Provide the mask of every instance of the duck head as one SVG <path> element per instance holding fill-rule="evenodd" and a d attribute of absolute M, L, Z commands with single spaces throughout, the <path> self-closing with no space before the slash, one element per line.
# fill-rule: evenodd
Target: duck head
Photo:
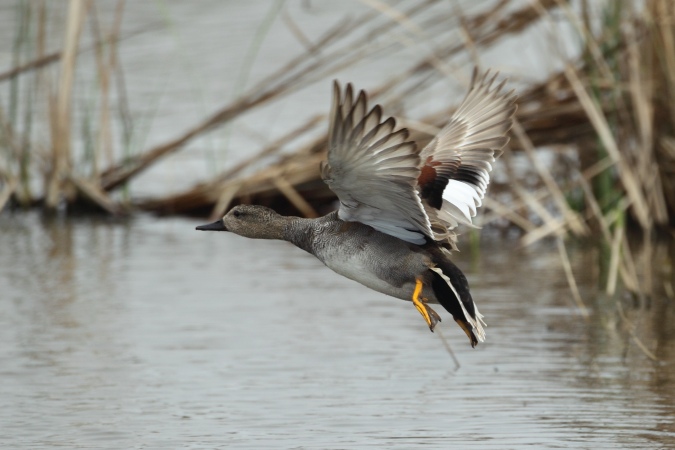
<path fill-rule="evenodd" d="M 203 225 L 196 227 L 196 230 L 205 231 L 228 231 L 248 238 L 269 239 L 280 239 L 279 234 L 282 230 L 284 222 L 284 218 L 271 209 L 260 205 L 238 205 L 232 209 L 221 219 L 212 223 Z"/>

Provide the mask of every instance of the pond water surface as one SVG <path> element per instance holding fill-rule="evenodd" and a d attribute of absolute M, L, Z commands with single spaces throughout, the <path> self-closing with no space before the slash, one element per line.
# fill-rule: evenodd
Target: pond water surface
<path fill-rule="evenodd" d="M 672 305 L 660 296 L 644 307 L 625 306 L 643 343 L 660 359 L 652 362 L 635 344 L 618 317 L 614 303 L 597 296 L 590 276 L 580 276 L 580 288 L 592 312 L 590 321 L 583 320 L 574 307 L 555 246 L 542 245 L 522 250 L 487 235 L 477 255 L 465 250 L 454 258 L 467 275 L 475 298 L 488 323 L 487 341 L 474 349 L 445 311 L 440 329 L 461 365 L 458 369 L 437 333 L 431 334 L 411 304 L 378 294 L 331 272 L 311 256 L 283 242 L 249 240 L 225 233 L 202 233 L 193 230 L 200 221 L 145 217 L 117 223 L 102 219 L 45 220 L 33 213 L 0 216 L 0 392 L 0 440 L 5 448 L 458 448 L 671 448 L 675 443 L 675 323 Z M 591 249 L 574 249 L 571 256 L 575 273 L 584 275 L 595 258 Z"/>

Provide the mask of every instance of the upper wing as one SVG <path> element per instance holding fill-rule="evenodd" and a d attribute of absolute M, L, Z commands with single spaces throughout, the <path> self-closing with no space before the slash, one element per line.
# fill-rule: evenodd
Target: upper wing
<path fill-rule="evenodd" d="M 423 162 L 419 179 L 419 189 L 438 239 L 448 237 L 448 232 L 459 223 L 470 224 L 485 194 L 492 168 L 491 164 L 501 153 L 508 140 L 507 134 L 512 125 L 512 118 L 516 110 L 516 97 L 513 92 L 501 93 L 504 82 L 492 88 L 497 74 L 488 79 L 489 71 L 479 78 L 475 70 L 470 89 L 466 97 L 447 124 L 440 132 L 419 154 Z M 442 232 L 437 232 L 436 226 L 441 228 Z"/>
<path fill-rule="evenodd" d="M 362 90 L 354 101 L 352 85 L 348 84 L 343 99 L 339 84 L 335 81 L 330 122 L 328 158 L 321 168 L 322 178 L 340 199 L 339 218 L 346 221 L 357 221 L 371 226 L 379 231 L 416 244 L 424 244 L 425 236 L 433 236 L 428 218 L 416 187 L 420 172 L 420 158 L 414 142 L 407 140 L 409 132 L 405 129 L 395 131 L 395 121 L 392 117 L 382 121 L 382 112 L 379 104 L 367 112 L 367 96 Z"/>

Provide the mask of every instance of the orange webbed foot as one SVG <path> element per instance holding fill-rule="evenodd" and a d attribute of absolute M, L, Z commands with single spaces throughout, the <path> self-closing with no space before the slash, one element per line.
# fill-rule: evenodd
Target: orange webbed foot
<path fill-rule="evenodd" d="M 433 332 L 435 327 L 438 322 L 441 322 L 441 317 L 431 308 L 426 304 L 427 299 L 423 297 L 419 298 L 422 291 L 423 285 L 422 281 L 416 278 L 416 284 L 415 289 L 413 293 L 412 300 L 413 304 L 424 319 L 429 327 L 430 331 Z"/>

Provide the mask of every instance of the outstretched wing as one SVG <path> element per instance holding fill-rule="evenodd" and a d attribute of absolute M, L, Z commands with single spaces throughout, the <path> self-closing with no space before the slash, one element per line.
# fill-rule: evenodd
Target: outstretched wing
<path fill-rule="evenodd" d="M 489 78 L 489 71 L 479 78 L 474 70 L 470 91 L 448 123 L 432 141 L 421 151 L 422 167 L 418 182 L 421 196 L 425 204 L 426 211 L 434 228 L 434 238 L 438 240 L 449 237 L 452 242 L 455 236 L 450 231 L 460 223 L 471 225 L 471 219 L 476 213 L 476 208 L 481 206 L 489 181 L 489 173 L 492 169 L 491 164 L 501 153 L 508 140 L 507 134 L 512 125 L 512 118 L 516 110 L 516 97 L 513 92 L 501 93 L 505 82 L 493 87 L 497 74 Z"/>
<path fill-rule="evenodd" d="M 395 131 L 396 123 L 392 117 L 382 121 L 382 110 L 378 104 L 368 112 L 366 94 L 361 90 L 355 100 L 352 85 L 348 84 L 343 98 L 339 84 L 335 81 L 330 122 L 328 158 L 321 168 L 322 178 L 340 199 L 339 218 L 346 221 L 357 221 L 368 225 L 382 232 L 415 244 L 423 244 L 426 236 L 433 236 L 430 223 L 417 190 L 417 181 L 420 175 L 420 158 L 415 143 L 408 140 L 408 132 L 405 128 Z"/>

